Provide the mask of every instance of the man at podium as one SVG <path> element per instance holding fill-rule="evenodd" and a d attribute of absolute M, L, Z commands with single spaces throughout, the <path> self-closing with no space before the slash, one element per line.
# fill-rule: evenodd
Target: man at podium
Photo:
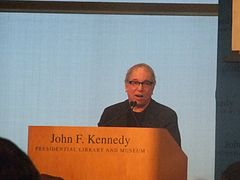
<path fill-rule="evenodd" d="M 152 96 L 154 89 L 156 83 L 155 74 L 153 70 L 149 65 L 142 63 L 133 66 L 127 71 L 125 79 L 125 90 L 127 94 L 128 99 L 124 101 L 110 106 L 104 109 L 104 111 L 98 124 L 98 126 L 124 127 L 138 127 L 161 128 L 166 128 L 178 144 L 181 147 L 181 141 L 180 134 L 178 126 L 177 115 L 174 110 L 153 100 Z"/>

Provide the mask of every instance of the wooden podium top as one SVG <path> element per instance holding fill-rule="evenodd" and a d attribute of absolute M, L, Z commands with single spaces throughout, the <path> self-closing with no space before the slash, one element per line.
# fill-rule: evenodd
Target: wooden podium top
<path fill-rule="evenodd" d="M 145 128 L 128 128 L 106 127 L 72 127 L 50 126 L 29 126 L 29 135 L 28 154 L 41 173 L 62 177 L 66 180 L 97 180 L 101 179 L 106 180 L 159 180 L 160 178 L 164 180 L 187 180 L 187 158 L 178 145 L 165 129 Z"/>

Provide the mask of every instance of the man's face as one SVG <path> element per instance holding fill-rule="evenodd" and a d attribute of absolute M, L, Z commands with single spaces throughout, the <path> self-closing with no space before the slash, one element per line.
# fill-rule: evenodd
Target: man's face
<path fill-rule="evenodd" d="M 133 70 L 128 79 L 128 82 L 125 82 L 125 89 L 128 96 L 129 101 L 136 101 L 138 107 L 144 107 L 148 105 L 151 99 L 151 95 L 152 96 L 155 84 L 153 83 L 153 79 L 151 74 L 146 68 L 140 67 L 134 70 Z"/>

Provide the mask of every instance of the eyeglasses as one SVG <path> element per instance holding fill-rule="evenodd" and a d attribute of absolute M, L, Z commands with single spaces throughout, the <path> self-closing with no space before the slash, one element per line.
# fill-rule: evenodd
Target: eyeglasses
<path fill-rule="evenodd" d="M 153 84 L 153 82 L 148 80 L 143 81 L 143 82 L 136 81 L 132 80 L 134 81 L 128 81 L 129 84 L 136 88 L 140 86 L 138 85 L 141 85 L 146 88 L 149 87 L 151 87 Z"/>

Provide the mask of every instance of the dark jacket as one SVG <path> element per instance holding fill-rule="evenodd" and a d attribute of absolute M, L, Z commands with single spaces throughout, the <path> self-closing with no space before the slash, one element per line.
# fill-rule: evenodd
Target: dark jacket
<path fill-rule="evenodd" d="M 152 99 L 151 100 L 149 106 L 146 108 L 144 117 L 139 124 L 140 127 L 159 128 L 166 128 L 180 146 L 181 146 L 181 140 L 178 125 L 177 118 L 177 114 L 173 110 L 168 107 L 161 104 L 160 104 Z M 129 104 L 128 100 L 126 100 L 126 101 L 115 104 L 106 108 L 104 111 L 98 124 L 98 126 L 124 127 L 127 127 L 129 118 L 134 118 L 131 116 L 129 116 L 129 113 L 132 113 Z"/>

